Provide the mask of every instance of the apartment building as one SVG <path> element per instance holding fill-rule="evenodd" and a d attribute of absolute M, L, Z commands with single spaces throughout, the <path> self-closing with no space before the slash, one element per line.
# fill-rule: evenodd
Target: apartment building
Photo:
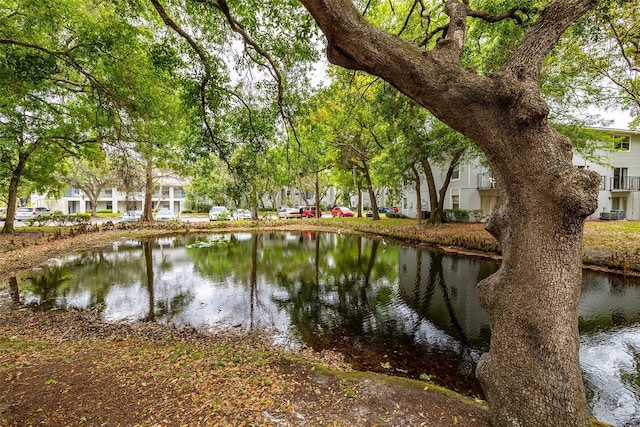
<path fill-rule="evenodd" d="M 640 220 L 640 132 L 620 129 L 596 129 L 611 133 L 620 139 L 613 150 L 602 150 L 596 154 L 601 158 L 598 162 L 588 161 L 576 153 L 572 162 L 578 167 L 592 170 L 600 174 L 601 179 L 597 210 L 587 219 L 627 219 Z M 493 179 L 490 169 L 476 161 L 460 165 L 455 171 L 444 200 L 444 209 L 461 209 L 480 212 L 482 218 L 486 218 L 499 199 L 498 183 Z M 421 211 L 430 211 L 429 200 L 426 184 L 423 180 L 421 197 L 422 207 L 416 206 L 416 195 L 415 188 L 405 188 L 401 209 L 406 215 L 414 217 Z M 437 188 L 442 185 L 446 171 L 434 169 L 434 176 Z"/>
<path fill-rule="evenodd" d="M 175 177 L 163 177 L 158 180 L 152 196 L 152 203 L 153 209 L 170 209 L 175 212 L 182 212 L 186 207 L 185 182 Z M 46 206 L 52 211 L 60 211 L 65 214 L 86 213 L 91 213 L 91 203 L 84 193 L 79 188 L 69 188 L 60 199 L 52 199 L 45 195 L 35 193 L 31 195 L 30 204 L 34 206 Z M 119 190 L 115 187 L 109 187 L 102 190 L 97 202 L 97 211 L 110 211 L 114 213 L 122 213 L 128 210 L 143 210 L 144 192 L 128 193 Z"/>

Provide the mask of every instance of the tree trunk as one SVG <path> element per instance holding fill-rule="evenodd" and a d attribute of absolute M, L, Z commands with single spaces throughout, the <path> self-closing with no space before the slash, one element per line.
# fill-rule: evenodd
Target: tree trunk
<path fill-rule="evenodd" d="M 15 225 L 15 217 L 17 202 L 17 196 L 19 181 L 19 177 L 14 173 L 10 181 L 8 191 L 8 203 L 5 222 L 1 232 L 7 234 L 15 232 L 14 223 Z"/>
<path fill-rule="evenodd" d="M 17 204 L 17 197 L 20 180 L 25 167 L 28 155 L 23 153 L 19 157 L 17 166 L 13 171 L 8 190 L 7 210 L 5 222 L 1 232 L 9 234 L 15 232 L 15 216 Z"/>
<path fill-rule="evenodd" d="M 548 2 L 498 70 L 487 78 L 460 64 L 464 51 L 469 2 L 446 0 L 444 11 L 450 18 L 446 33 L 429 51 L 372 26 L 350 0 L 301 0 L 327 37 L 329 60 L 336 65 L 368 72 L 384 79 L 433 113 L 436 117 L 474 142 L 486 154 L 494 174 L 501 185 L 499 202 L 486 226 L 502 245 L 503 260 L 499 271 L 478 284 L 478 297 L 487 313 L 492 333 L 490 351 L 481 357 L 477 371 L 489 404 L 493 425 L 497 427 L 539 427 L 590 426 L 589 417 L 579 361 L 578 311 L 581 287 L 581 241 L 584 219 L 597 208 L 599 175 L 574 168 L 570 142 L 555 131 L 548 121 L 549 108 L 540 95 L 539 72 L 549 53 L 565 31 L 597 4 L 597 0 L 557 0 Z"/>
<path fill-rule="evenodd" d="M 250 202 L 251 214 L 251 219 L 254 220 L 258 220 L 258 199 L 257 192 L 254 185 L 251 190 L 251 198 Z"/>
<path fill-rule="evenodd" d="M 379 216 L 376 197 L 371 180 L 368 168 L 367 169 L 366 164 L 363 165 L 362 171 L 367 187 L 371 203 L 372 215 L 372 220 L 380 220 L 380 216 Z"/>
<path fill-rule="evenodd" d="M 153 164 L 150 156 L 147 160 L 145 170 L 145 190 L 143 211 L 143 215 L 140 221 L 145 221 L 149 222 L 153 221 L 152 193 L 153 191 Z"/>
<path fill-rule="evenodd" d="M 411 167 L 411 169 L 414 175 L 414 179 L 416 192 L 417 216 L 417 224 L 419 227 L 422 223 L 422 209 L 421 186 L 421 178 L 417 169 L 413 164 Z"/>
<path fill-rule="evenodd" d="M 94 196 L 92 196 L 91 198 L 90 196 L 91 210 L 91 216 L 92 218 L 96 218 L 97 216 L 97 207 L 98 197 Z"/>
<path fill-rule="evenodd" d="M 440 224 L 442 221 L 442 207 L 439 203 L 438 194 L 436 187 L 432 169 L 428 160 L 429 159 L 422 159 L 421 164 L 425 173 L 428 188 L 430 203 L 430 214 L 427 222 L 430 224 Z"/>
<path fill-rule="evenodd" d="M 315 213 L 315 217 L 317 218 L 321 216 L 320 201 L 320 190 L 319 175 L 319 171 L 316 171 L 315 176 L 315 209 L 316 207 Z"/>
<path fill-rule="evenodd" d="M 494 426 L 589 426 L 585 393 L 579 359 L 578 311 L 580 299 L 582 264 L 582 231 L 584 219 L 597 207 L 597 187 L 599 179 L 595 174 L 581 171 L 572 166 L 570 154 L 562 156 L 558 151 L 570 148 L 569 142 L 549 128 L 544 131 L 519 132 L 504 139 L 512 141 L 518 140 L 523 143 L 509 148 L 510 154 L 492 162 L 492 170 L 500 182 L 511 183 L 500 187 L 500 200 L 487 224 L 487 228 L 502 244 L 503 260 L 499 271 L 478 284 L 478 297 L 489 318 L 492 336 L 489 352 L 482 356 L 476 370 L 490 406 Z M 555 156 L 548 156 L 538 151 L 541 144 L 547 153 L 556 151 Z"/>

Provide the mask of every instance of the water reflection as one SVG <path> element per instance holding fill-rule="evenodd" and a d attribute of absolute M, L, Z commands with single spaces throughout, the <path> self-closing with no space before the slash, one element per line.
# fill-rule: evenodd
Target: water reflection
<path fill-rule="evenodd" d="M 90 308 L 109 321 L 136 319 L 211 328 L 222 325 L 248 329 L 269 330 L 288 340 L 298 340 L 316 349 L 336 349 L 358 368 L 417 378 L 423 373 L 433 375 L 436 382 L 462 392 L 477 395 L 482 393 L 472 372 L 479 355 L 488 348 L 490 334 L 487 319 L 475 296 L 475 284 L 496 270 L 497 263 L 466 257 L 453 257 L 431 250 L 383 244 L 377 239 L 314 232 L 240 233 L 211 236 L 184 236 L 145 241 L 123 241 L 105 249 L 81 253 L 10 282 L 11 297 L 15 303 L 31 304 L 43 308 Z M 591 406 L 597 417 L 615 425 L 638 425 L 640 407 L 638 361 L 640 353 L 640 284 L 586 272 L 580 314 L 582 337 L 581 355 Z"/>

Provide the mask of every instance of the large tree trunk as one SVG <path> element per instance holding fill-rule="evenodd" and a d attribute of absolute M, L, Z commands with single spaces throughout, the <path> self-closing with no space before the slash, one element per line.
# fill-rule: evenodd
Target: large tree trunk
<path fill-rule="evenodd" d="M 505 140 L 523 142 L 504 149 L 507 155 L 492 161 L 492 170 L 500 185 L 500 200 L 487 224 L 487 228 L 502 244 L 503 260 L 499 271 L 478 285 L 478 296 L 489 317 L 492 335 L 490 351 L 481 357 L 477 372 L 491 408 L 494 425 L 588 426 L 588 416 L 579 358 L 578 311 L 580 299 L 582 264 L 582 231 L 584 219 L 597 207 L 598 176 L 580 171 L 571 164 L 569 141 L 548 128 L 505 135 Z"/>
<path fill-rule="evenodd" d="M 469 2 L 446 0 L 444 12 L 451 18 L 444 38 L 428 51 L 370 25 L 350 0 L 301 0 L 328 38 L 328 59 L 336 65 L 368 72 L 383 78 L 431 112 L 439 119 L 475 142 L 486 155 L 500 186 L 500 199 L 486 227 L 503 245 L 503 261 L 498 272 L 478 285 L 478 295 L 490 321 L 492 336 L 489 352 L 481 357 L 477 372 L 487 397 L 494 426 L 526 426 L 537 427 L 590 426 L 589 417 L 578 357 L 579 342 L 577 318 L 581 286 L 581 242 L 584 219 L 596 209 L 599 177 L 595 173 L 573 168 L 571 142 L 556 133 L 548 122 L 549 108 L 540 95 L 538 76 L 542 63 L 565 30 L 596 4 L 598 0 L 556 0 L 548 3 L 500 68 L 487 78 L 459 65 L 464 51 Z"/>

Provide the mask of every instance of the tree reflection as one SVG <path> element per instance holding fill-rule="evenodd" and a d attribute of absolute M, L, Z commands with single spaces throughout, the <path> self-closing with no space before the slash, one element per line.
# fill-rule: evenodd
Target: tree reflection
<path fill-rule="evenodd" d="M 29 283 L 28 288 L 36 298 L 34 305 L 43 310 L 55 308 L 61 303 L 70 292 L 70 288 L 69 284 L 72 277 L 67 268 L 61 267 L 50 268 L 47 274 L 43 274 L 35 275 L 26 279 Z M 62 308 L 67 308 L 66 304 L 62 303 Z"/>
<path fill-rule="evenodd" d="M 153 257 L 153 251 L 151 242 L 147 241 L 143 241 L 142 243 L 144 254 L 145 263 L 146 281 L 148 296 L 148 309 L 147 314 L 144 319 L 147 321 L 155 321 L 155 307 L 154 284 Z"/>
<path fill-rule="evenodd" d="M 15 305 L 20 305 L 20 297 L 18 284 L 17 277 L 13 276 L 9 278 L 9 282 L 10 298 Z"/>

